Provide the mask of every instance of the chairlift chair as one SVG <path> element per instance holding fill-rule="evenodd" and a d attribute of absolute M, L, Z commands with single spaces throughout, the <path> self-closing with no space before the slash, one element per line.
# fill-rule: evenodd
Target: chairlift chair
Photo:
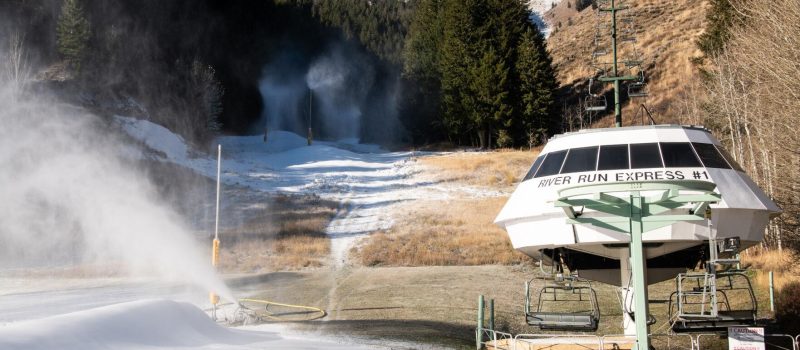
<path fill-rule="evenodd" d="M 530 285 L 533 280 L 526 282 L 526 301 L 525 305 L 526 321 L 529 325 L 538 327 L 543 330 L 568 331 L 596 331 L 599 323 L 599 308 L 596 293 L 589 282 L 580 280 L 575 276 L 565 276 L 563 285 L 557 282 L 547 283 L 539 290 L 535 311 L 532 310 Z M 562 311 L 569 306 L 577 303 L 588 306 L 588 310 L 572 311 Z M 563 306 L 549 308 L 544 305 L 550 303 Z M 575 285 L 579 283 L 584 285 Z"/>
<path fill-rule="evenodd" d="M 643 61 L 638 59 L 627 59 L 622 61 L 622 63 L 628 68 L 639 67 L 642 65 Z"/>
<path fill-rule="evenodd" d="M 590 95 L 585 98 L 584 107 L 585 111 L 590 112 L 604 112 L 607 108 L 607 102 L 605 96 L 594 96 Z"/>
<path fill-rule="evenodd" d="M 640 78 L 639 80 L 629 83 L 627 87 L 628 91 L 628 96 L 631 98 L 645 97 L 649 95 L 646 89 L 646 85 L 644 75 L 644 70 L 639 71 Z"/>
<path fill-rule="evenodd" d="M 596 94 L 592 92 L 592 87 L 594 78 L 590 78 L 589 82 L 588 93 L 584 101 L 584 110 L 588 112 L 602 112 L 606 110 L 608 106 L 607 100 L 604 95 Z"/>
<path fill-rule="evenodd" d="M 734 270 L 720 273 L 708 273 L 680 274 L 676 279 L 676 290 L 671 294 L 668 309 L 673 319 L 672 330 L 677 333 L 696 332 L 724 332 L 729 327 L 750 327 L 758 324 L 757 313 L 757 303 L 749 277 L 741 271 Z M 731 306 L 731 293 L 744 293 L 746 297 L 742 298 L 745 302 L 743 306 Z M 711 287 L 709 282 L 713 279 L 715 286 Z"/>
<path fill-rule="evenodd" d="M 673 318 L 673 324 L 672 328 L 674 332 L 726 332 L 727 328 L 736 326 L 745 327 L 753 326 L 758 324 L 757 313 L 758 309 L 757 303 L 749 277 L 743 271 L 729 268 L 739 262 L 735 257 L 739 246 L 738 239 L 726 239 L 721 241 L 710 238 L 709 243 L 710 260 L 706 263 L 706 273 L 681 273 L 676 278 L 676 290 L 671 294 L 668 309 L 670 314 Z M 732 306 L 730 297 L 732 293 L 746 294 L 744 298 L 737 298 L 746 305 Z M 727 266 L 728 270 L 716 272 L 717 265 Z"/>
<path fill-rule="evenodd" d="M 633 82 L 635 83 L 630 83 L 628 86 L 628 96 L 632 98 L 644 97 L 648 96 L 648 93 L 646 89 L 646 84 L 641 82 Z"/>
<path fill-rule="evenodd" d="M 608 54 L 607 50 L 603 49 L 597 49 L 592 52 L 592 57 L 593 59 L 599 57 L 604 56 Z"/>

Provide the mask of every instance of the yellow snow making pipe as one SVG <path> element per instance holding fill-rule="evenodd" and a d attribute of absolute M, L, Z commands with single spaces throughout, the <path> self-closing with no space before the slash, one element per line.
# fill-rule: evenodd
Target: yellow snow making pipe
<path fill-rule="evenodd" d="M 287 308 L 305 310 L 314 314 L 312 317 L 303 319 L 303 321 L 307 321 L 319 319 L 327 316 L 327 312 L 320 308 L 309 306 L 279 303 L 266 300 L 248 299 L 239 299 L 240 307 L 244 307 L 244 303 L 251 303 L 263 305 L 263 309 L 249 309 L 252 311 L 260 318 L 268 318 L 277 321 L 300 321 L 296 319 L 288 319 L 283 315 L 277 314 L 269 311 L 268 309 L 270 305 L 278 306 Z"/>
<path fill-rule="evenodd" d="M 216 269 L 219 263 L 220 244 L 220 240 L 218 238 L 214 238 L 212 245 L 212 266 Z M 212 290 L 209 294 L 210 301 L 212 305 L 217 305 L 220 299 L 218 295 L 214 292 Z"/>

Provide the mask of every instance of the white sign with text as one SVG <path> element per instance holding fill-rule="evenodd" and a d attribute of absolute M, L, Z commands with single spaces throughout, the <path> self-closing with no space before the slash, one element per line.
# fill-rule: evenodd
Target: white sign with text
<path fill-rule="evenodd" d="M 763 327 L 728 327 L 728 338 L 729 350 L 765 350 L 765 343 L 764 341 L 765 335 Z"/>

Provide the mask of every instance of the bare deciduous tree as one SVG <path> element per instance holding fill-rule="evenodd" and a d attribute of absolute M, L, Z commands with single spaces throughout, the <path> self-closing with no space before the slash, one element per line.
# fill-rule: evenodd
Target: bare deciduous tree
<path fill-rule="evenodd" d="M 734 6 L 745 19 L 743 24 L 732 29 L 731 38 L 726 47 L 713 61 L 712 79 L 707 83 L 709 103 L 705 110 L 707 119 L 720 135 L 725 135 L 723 141 L 740 164 L 751 176 L 784 210 L 783 214 L 768 227 L 766 245 L 780 249 L 788 243 L 795 246 L 800 245 L 800 2 L 794 1 L 747 1 L 747 6 Z"/>
<path fill-rule="evenodd" d="M 12 89 L 10 90 L 19 93 L 24 90 L 25 86 L 31 77 L 31 68 L 29 62 L 29 55 L 24 45 L 24 39 L 22 35 L 17 32 L 15 32 L 8 36 L 6 44 L 5 53 L 2 66 L 2 71 L 0 71 L 0 77 L 4 83 Z"/>

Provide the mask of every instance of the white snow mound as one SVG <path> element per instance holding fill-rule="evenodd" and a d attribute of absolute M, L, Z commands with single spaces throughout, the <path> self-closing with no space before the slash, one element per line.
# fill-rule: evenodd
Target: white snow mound
<path fill-rule="evenodd" d="M 186 161 L 188 148 L 183 138 L 164 127 L 146 120 L 117 116 L 115 118 L 129 135 L 142 142 L 150 148 L 157 151 L 163 152 L 167 158 L 177 161 Z"/>
<path fill-rule="evenodd" d="M 0 349 L 66 349 L 149 349 L 187 347 L 196 348 L 215 344 L 238 345 L 282 339 L 273 333 L 236 331 L 219 326 L 202 311 L 192 304 L 167 300 L 145 300 L 125 303 L 35 320 L 13 323 L 0 328 Z"/>

